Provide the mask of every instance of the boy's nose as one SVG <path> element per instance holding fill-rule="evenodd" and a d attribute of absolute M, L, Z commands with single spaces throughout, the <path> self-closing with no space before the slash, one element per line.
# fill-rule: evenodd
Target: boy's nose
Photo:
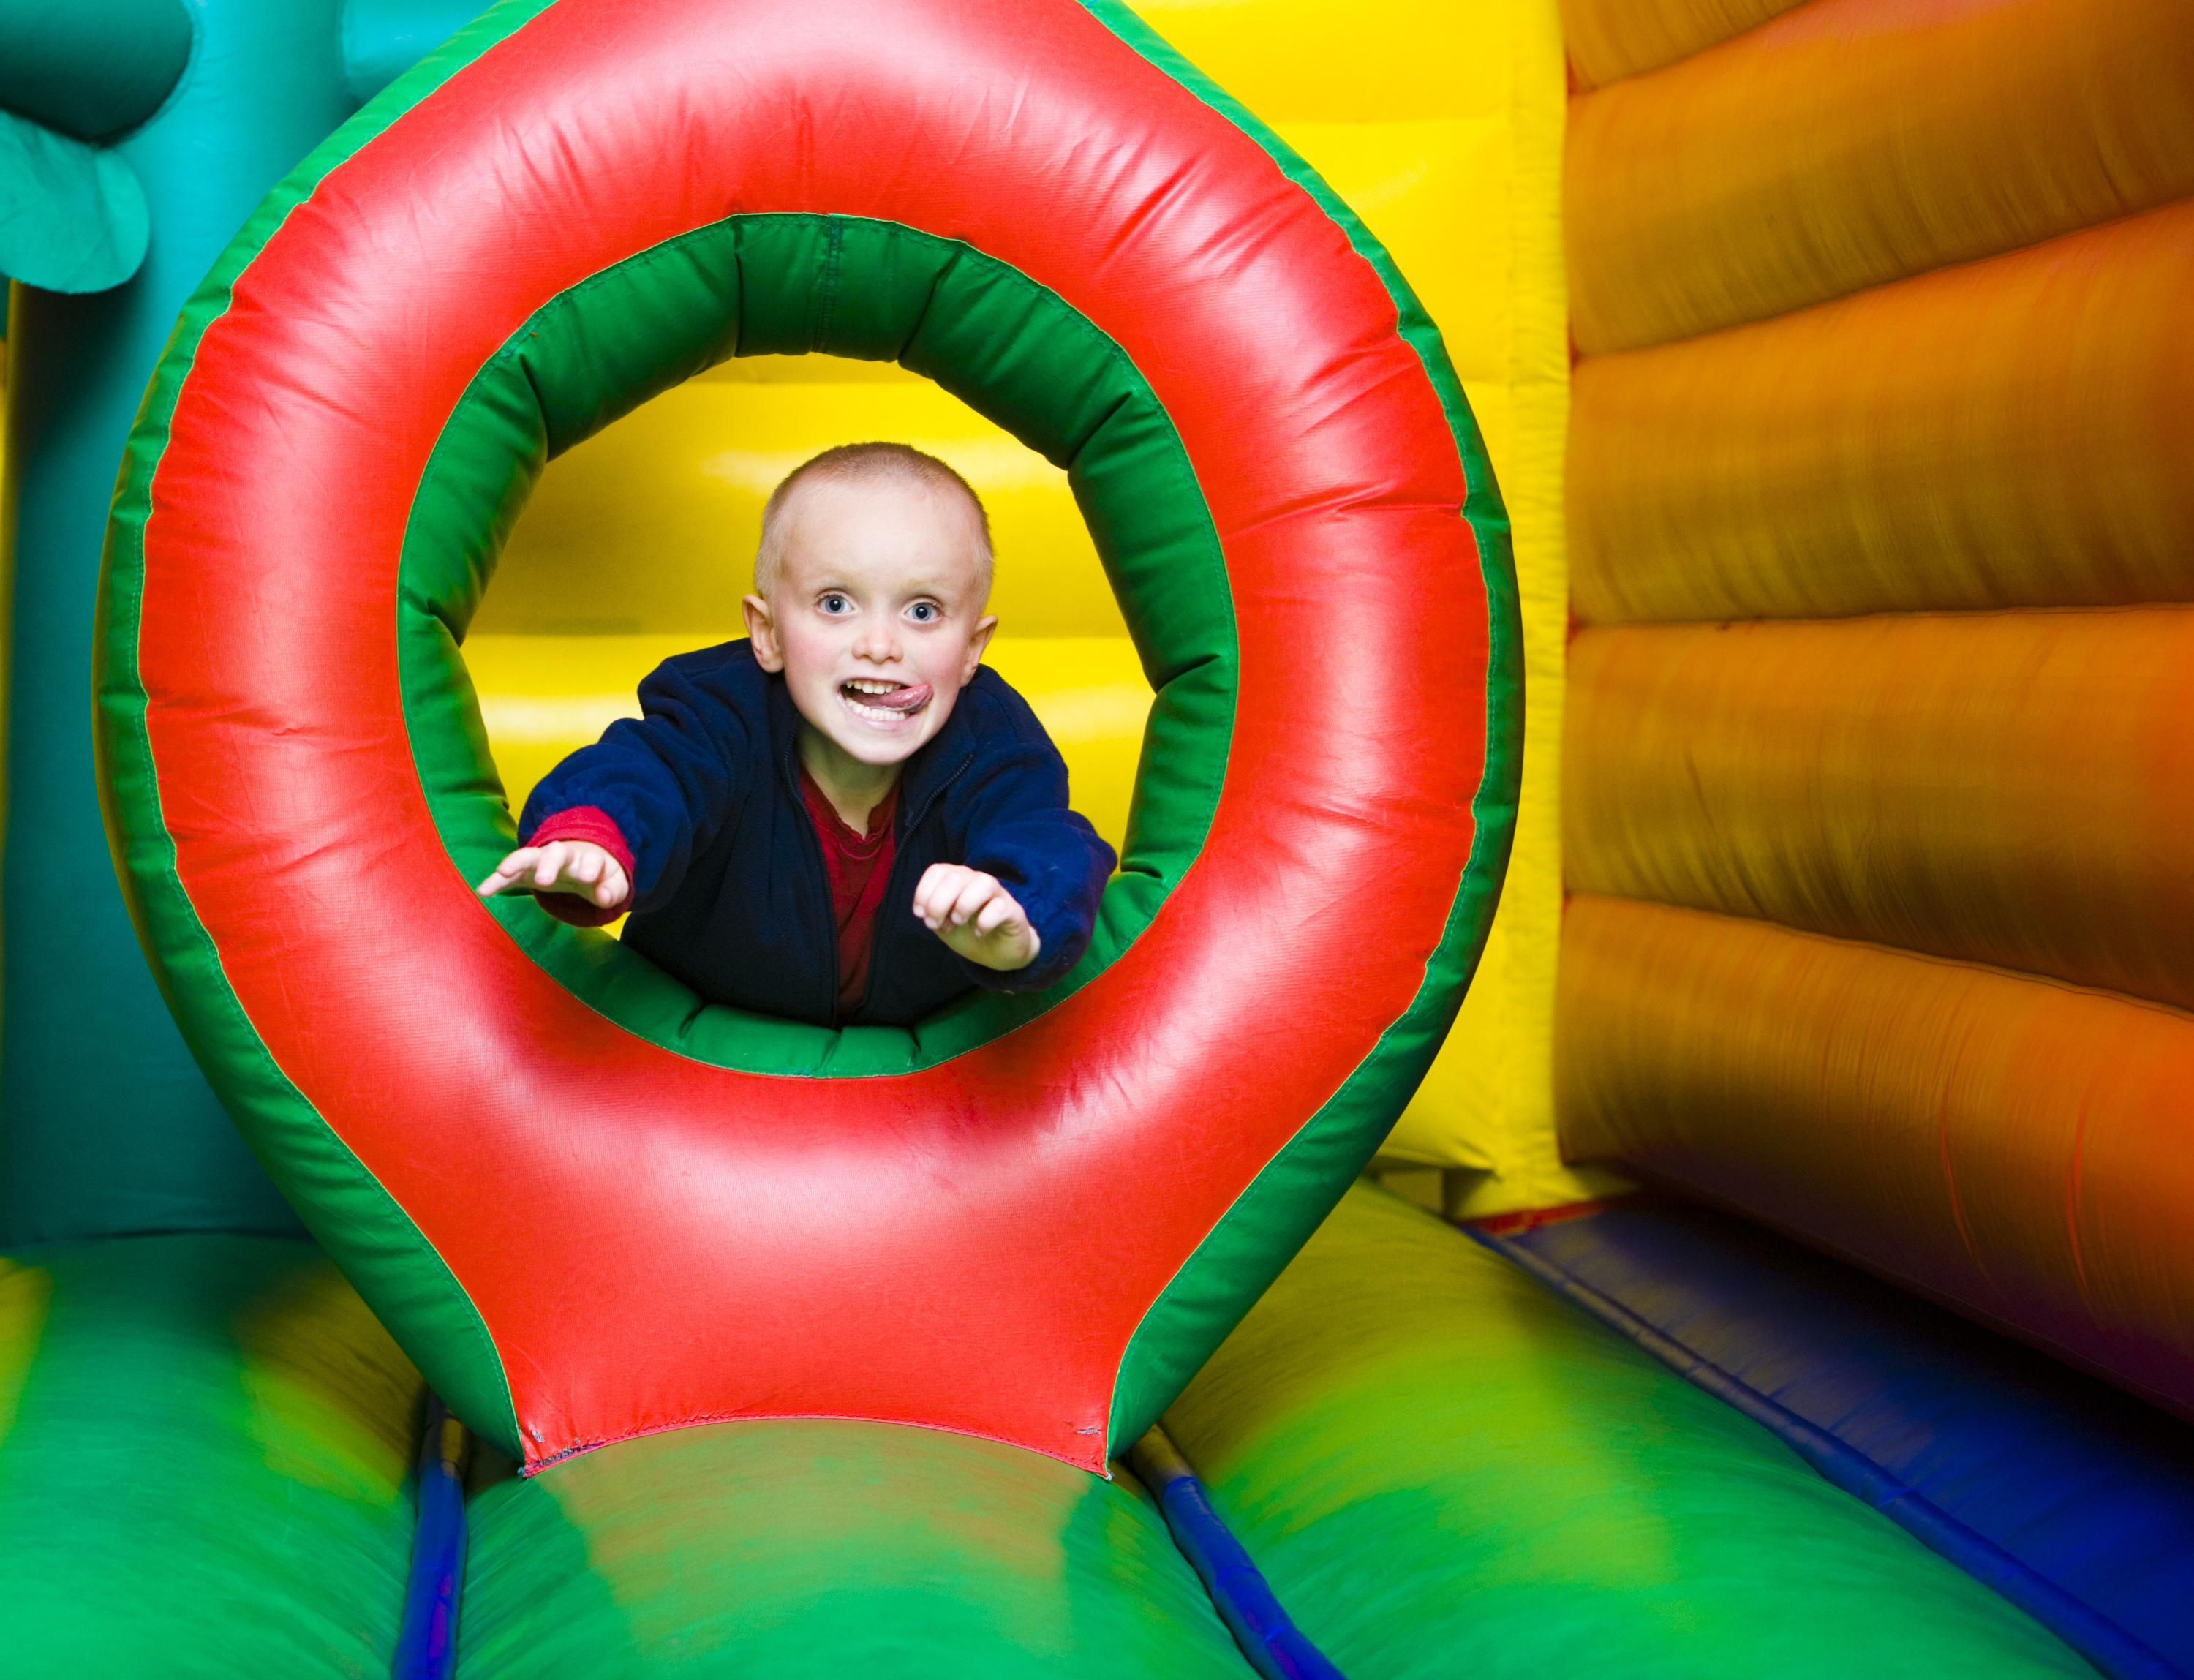
<path fill-rule="evenodd" d="M 882 623 L 871 622 L 863 630 L 855 645 L 855 651 L 859 655 L 880 661 L 888 660 L 896 657 L 898 650 L 896 635 L 892 626 Z"/>

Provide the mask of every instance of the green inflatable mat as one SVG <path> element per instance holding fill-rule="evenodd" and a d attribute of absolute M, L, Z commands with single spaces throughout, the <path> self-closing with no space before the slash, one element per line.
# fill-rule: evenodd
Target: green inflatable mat
<path fill-rule="evenodd" d="M 1255 1680 L 1148 1496 L 1124 1472 L 1111 1484 L 1025 1449 L 905 1426 L 858 1422 L 767 1420 L 721 1424 L 617 1442 L 485 1491 L 472 1502 L 470 1561 L 459 1643 L 459 1680 L 645 1680 L 645 1677 L 767 1677 L 767 1680 Z"/>
<path fill-rule="evenodd" d="M 237 1676 L 388 1680 L 414 1526 L 411 1460 L 422 1391 L 419 1376 L 335 1269 L 311 1246 L 280 1239 L 170 1234 L 36 1249 L 0 1259 L 0 1669 L 9 1674 L 83 1680 L 234 1680 Z"/>
<path fill-rule="evenodd" d="M 1773 1437 L 1433 1217 L 1381 1189 L 1357 1187 L 1169 1412 L 1164 1424 L 1296 1622 L 1351 1680 L 1431 1677 L 1775 1680 L 2017 1680 L 2094 1674 L 2082 1660 L 1996 1595 L 1817 1475 Z"/>

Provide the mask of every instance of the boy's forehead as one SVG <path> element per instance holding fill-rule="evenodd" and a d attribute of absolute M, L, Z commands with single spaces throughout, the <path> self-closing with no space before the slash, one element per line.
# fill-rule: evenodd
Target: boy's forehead
<path fill-rule="evenodd" d="M 808 577 L 809 573 L 840 572 L 941 590 L 979 587 L 985 567 L 979 515 L 960 498 L 940 495 L 919 483 L 881 477 L 876 479 L 795 484 L 779 514 L 784 523 L 780 576 L 799 573 L 803 581 L 829 581 Z"/>
<path fill-rule="evenodd" d="M 797 480 L 784 494 L 779 516 L 813 525 L 856 524 L 878 517 L 923 519 L 953 524 L 975 516 L 975 510 L 967 497 L 945 492 L 905 473 L 877 471 L 847 476 L 816 475 Z"/>

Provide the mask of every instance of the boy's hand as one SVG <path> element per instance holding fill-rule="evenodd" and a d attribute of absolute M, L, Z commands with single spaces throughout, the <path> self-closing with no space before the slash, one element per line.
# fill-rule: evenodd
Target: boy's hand
<path fill-rule="evenodd" d="M 587 840 L 562 840 L 538 847 L 522 847 L 508 854 L 476 889 L 481 897 L 491 897 L 531 876 L 531 889 L 537 893 L 566 893 L 588 900 L 601 909 L 610 909 L 628 897 L 630 888 L 623 868 L 606 849 Z"/>
<path fill-rule="evenodd" d="M 913 903 L 914 912 L 957 954 L 980 965 L 1001 971 L 1017 970 L 1034 962 L 1041 949 L 1041 941 L 1021 906 L 995 877 L 963 866 L 936 863 L 927 869 L 917 887 Z"/>

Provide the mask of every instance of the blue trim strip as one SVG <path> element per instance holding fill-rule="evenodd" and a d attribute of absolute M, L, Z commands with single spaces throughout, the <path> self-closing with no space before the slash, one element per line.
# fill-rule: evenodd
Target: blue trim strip
<path fill-rule="evenodd" d="M 457 1630 L 467 1545 L 467 1525 L 461 1464 L 465 1446 L 464 1429 L 431 1392 L 428 1396 L 417 1478 L 418 1517 L 401 1622 L 393 1666 L 393 1680 L 451 1680 L 455 1667 Z"/>
<path fill-rule="evenodd" d="M 1156 1497 L 1176 1544 L 1204 1583 L 1215 1605 L 1249 1663 L 1265 1680 L 1346 1680 L 1338 1669 L 1295 1625 L 1243 1546 L 1213 1510 L 1204 1487 L 1168 1437 L 1154 1425 L 1129 1453 L 1131 1466 Z"/>
<path fill-rule="evenodd" d="M 2111 1680 L 2189 1680 L 2185 1673 L 2125 1630 L 1947 1513 L 1868 1457 L 1763 1395 L 1529 1249 L 1512 1240 L 1465 1225 L 1466 1234 L 1519 1267 L 1697 1386 L 1721 1400 L 1776 1435 L 1828 1482 L 1878 1510 L 1936 1553 L 1989 1586 L 2059 1637 Z"/>

